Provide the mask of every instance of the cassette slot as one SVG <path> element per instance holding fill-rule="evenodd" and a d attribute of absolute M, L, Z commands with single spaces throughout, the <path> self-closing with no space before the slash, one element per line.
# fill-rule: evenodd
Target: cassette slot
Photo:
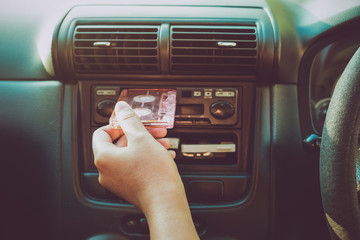
<path fill-rule="evenodd" d="M 210 120 L 206 118 L 175 118 L 175 126 L 190 125 L 188 126 L 195 125 L 211 125 Z"/>
<path fill-rule="evenodd" d="M 170 134 L 169 138 L 171 142 L 171 149 L 176 152 L 176 156 L 175 161 L 179 164 L 211 164 L 224 165 L 235 164 L 237 161 L 237 139 L 236 135 L 228 134 L 200 134 Z"/>

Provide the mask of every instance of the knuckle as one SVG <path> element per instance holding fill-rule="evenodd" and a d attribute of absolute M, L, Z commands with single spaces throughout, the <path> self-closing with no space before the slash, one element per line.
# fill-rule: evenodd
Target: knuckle
<path fill-rule="evenodd" d="M 100 185 L 104 187 L 105 185 L 102 175 L 100 174 L 98 178 L 98 181 Z"/>
<path fill-rule="evenodd" d="M 104 152 L 100 152 L 96 154 L 94 158 L 94 164 L 97 169 L 104 169 L 106 167 L 107 157 L 106 159 L 106 154 Z"/>
<path fill-rule="evenodd" d="M 171 144 L 170 141 L 170 139 L 168 138 L 163 138 L 162 142 L 163 140 L 163 146 L 167 149 L 169 149 Z"/>
<path fill-rule="evenodd" d="M 98 169 L 102 169 L 102 164 L 100 159 L 95 159 L 94 162 L 95 167 Z"/>

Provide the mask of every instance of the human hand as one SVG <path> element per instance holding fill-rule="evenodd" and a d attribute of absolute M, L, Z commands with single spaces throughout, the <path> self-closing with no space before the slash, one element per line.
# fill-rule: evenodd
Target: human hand
<path fill-rule="evenodd" d="M 99 180 L 100 184 L 115 194 L 127 200 L 143 210 L 143 200 L 147 198 L 163 188 L 183 187 L 177 169 L 176 165 L 173 160 L 176 152 L 167 150 L 170 145 L 169 140 L 164 138 L 167 132 L 165 128 L 154 128 L 146 129 L 143 125 L 138 117 L 125 102 L 119 102 L 115 108 L 117 119 L 122 129 L 113 129 L 109 126 L 102 127 L 95 131 L 93 137 L 93 148 L 95 159 L 95 164 L 99 171 Z"/>

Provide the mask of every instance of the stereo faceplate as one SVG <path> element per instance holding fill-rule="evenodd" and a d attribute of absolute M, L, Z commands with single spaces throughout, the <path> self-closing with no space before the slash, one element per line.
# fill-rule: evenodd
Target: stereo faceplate
<path fill-rule="evenodd" d="M 240 121 L 241 117 L 240 115 L 241 89 L 233 88 L 193 88 L 188 87 L 184 88 L 174 88 L 177 92 L 175 122 L 175 127 L 178 126 L 232 126 L 236 124 Z M 108 124 L 112 110 L 122 90 L 119 86 L 93 86 L 93 91 L 92 95 L 93 103 L 93 112 L 92 116 L 94 124 Z M 126 89 L 130 89 L 128 86 Z M 138 87 L 133 89 L 139 89 Z"/>

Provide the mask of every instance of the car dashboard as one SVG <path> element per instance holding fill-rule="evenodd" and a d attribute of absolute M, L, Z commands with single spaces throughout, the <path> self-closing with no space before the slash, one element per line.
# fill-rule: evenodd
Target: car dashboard
<path fill-rule="evenodd" d="M 196 229 L 201 239 L 329 239 L 322 208 L 318 183 L 318 151 L 313 147 L 304 146 L 303 140 L 312 134 L 320 135 L 332 90 L 347 63 L 360 44 L 360 34 L 354 30 L 359 22 L 358 6 L 354 4 L 338 10 L 325 21 L 308 15 L 313 12 L 295 1 L 154 1 L 67 1 L 62 4 L 38 0 L 32 3 L 9 3 L 0 16 L 0 54 L 0 115 L 1 147 L 4 171 L 2 185 L 6 196 L 1 204 L 7 224 L 2 234 L 18 239 L 35 237 L 41 239 L 149 239 L 149 231 L 145 216 L 131 204 L 109 192 L 98 183 L 98 174 L 92 152 L 92 134 L 98 128 L 107 124 L 121 92 L 131 89 L 145 90 L 154 94 L 161 89 L 170 89 L 176 92 L 176 107 L 174 127 L 168 131 L 172 150 L 176 151 L 175 161 L 183 181 Z M 151 108 L 150 102 L 145 102 L 145 107 Z"/>

